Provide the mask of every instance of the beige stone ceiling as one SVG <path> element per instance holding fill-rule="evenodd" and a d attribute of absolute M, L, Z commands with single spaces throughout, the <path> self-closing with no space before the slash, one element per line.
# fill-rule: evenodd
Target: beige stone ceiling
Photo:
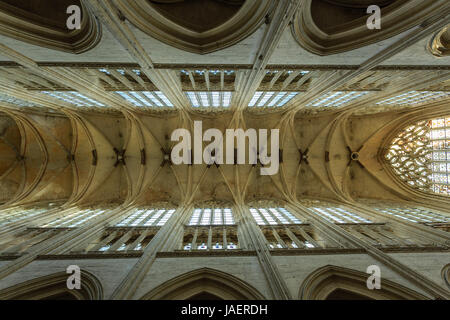
<path fill-rule="evenodd" d="M 366 198 L 396 200 L 407 197 L 384 172 L 378 160 L 379 146 L 385 135 L 396 128 L 400 118 L 407 118 L 407 114 L 389 112 L 363 117 L 350 116 L 336 119 L 336 115 L 300 117 L 282 124 L 280 115 L 246 115 L 240 120 L 248 128 L 281 128 L 283 159 L 278 175 L 261 177 L 259 168 L 248 165 L 223 165 L 219 167 L 202 165 L 162 165 L 165 156 L 161 149 L 169 150 L 173 144 L 168 138 L 172 131 L 180 127 L 180 115 L 163 116 L 139 115 L 140 124 L 129 122 L 123 116 L 88 113 L 80 113 L 71 122 L 67 117 L 30 114 L 23 116 L 11 114 L 23 126 L 20 132 L 10 117 L 2 116 L 1 148 L 8 152 L 2 153 L 1 181 L 2 201 L 8 201 L 14 193 L 22 195 L 25 203 L 52 200 L 71 199 L 79 204 L 135 202 L 141 204 L 166 201 L 178 204 L 211 200 L 237 202 L 264 199 L 283 200 L 309 198 L 327 198 L 336 200 Z M 212 118 L 195 115 L 192 120 L 202 120 L 204 128 L 225 128 L 232 117 L 231 112 Z M 124 165 L 115 166 L 117 159 L 114 148 L 121 150 L 126 149 Z M 23 145 L 23 160 L 17 159 L 12 150 L 20 148 L 20 139 L 26 136 Z M 355 161 L 350 161 L 349 146 L 351 150 L 360 150 L 361 165 Z M 300 150 L 308 152 L 308 162 L 300 161 Z M 142 164 L 141 150 L 145 150 L 145 165 Z M 93 149 L 97 159 L 94 166 Z"/>

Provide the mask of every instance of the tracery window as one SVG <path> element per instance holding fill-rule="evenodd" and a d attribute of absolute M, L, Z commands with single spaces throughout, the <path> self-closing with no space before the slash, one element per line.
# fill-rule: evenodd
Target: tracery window
<path fill-rule="evenodd" d="M 237 230 L 236 226 L 224 227 L 210 226 L 208 227 L 190 227 L 186 228 L 183 239 L 182 250 L 185 251 L 192 251 L 196 250 L 200 251 L 213 250 L 234 250 L 239 249 L 239 241 L 237 235 Z"/>
<path fill-rule="evenodd" d="M 372 208 L 380 212 L 385 214 L 394 216 L 398 218 L 412 222 L 421 223 L 450 223 L 450 218 L 443 215 L 437 212 L 428 209 L 406 206 L 372 206 Z"/>
<path fill-rule="evenodd" d="M 71 251 L 73 252 L 94 253 L 129 253 L 140 252 L 144 250 L 155 236 L 158 230 L 146 229 L 124 228 L 108 228 L 99 236 L 89 239 L 76 248 Z"/>
<path fill-rule="evenodd" d="M 211 92 L 204 91 L 200 92 L 196 91 L 189 91 L 185 93 L 189 99 L 191 103 L 192 107 L 196 108 L 205 107 L 211 107 L 218 108 L 220 107 L 227 108 L 231 106 L 232 92 L 230 91 L 209 91 Z"/>
<path fill-rule="evenodd" d="M 198 226 L 219 225 L 234 225 L 235 222 L 231 208 L 203 208 L 201 209 L 199 208 L 194 210 L 193 214 L 189 222 L 189 226 Z"/>
<path fill-rule="evenodd" d="M 349 223 L 371 223 L 371 221 L 347 209 L 342 208 L 338 206 L 314 206 L 310 208 L 314 211 L 314 213 L 331 222 L 340 224 Z"/>
<path fill-rule="evenodd" d="M 117 227 L 160 227 L 164 226 L 176 210 L 174 209 L 166 210 L 168 209 L 136 209 L 129 214 L 115 225 Z"/>
<path fill-rule="evenodd" d="M 298 224 L 303 223 L 290 212 L 284 208 L 250 208 L 250 212 L 258 225 L 281 225 Z"/>
<path fill-rule="evenodd" d="M 363 97 L 369 93 L 368 91 L 334 91 L 336 92 L 331 92 L 323 95 L 314 100 L 307 105 L 309 107 L 338 107 L 343 106 L 347 104 Z"/>
<path fill-rule="evenodd" d="M 174 106 L 171 102 L 162 92 L 158 91 L 116 91 L 115 93 L 125 100 L 129 103 L 136 107 L 142 108 L 143 107 L 172 107 Z"/>
<path fill-rule="evenodd" d="M 398 223 L 392 223 L 388 216 L 395 216 L 399 218 L 413 222 L 422 222 L 430 223 L 437 222 L 444 223 L 443 216 L 435 212 L 421 208 L 403 207 L 399 205 L 391 204 L 387 204 L 383 201 L 366 200 L 362 201 L 368 206 L 384 214 L 379 216 L 368 215 L 360 210 L 346 206 L 327 202 L 319 200 L 305 201 L 306 205 L 312 212 L 333 223 L 338 224 L 350 234 L 375 246 L 384 247 L 401 247 L 420 246 L 424 245 L 429 246 L 439 246 L 433 238 L 420 237 L 405 231 Z"/>
<path fill-rule="evenodd" d="M 176 211 L 175 209 L 160 209 L 159 206 L 155 208 L 136 208 L 123 215 L 118 221 L 114 222 L 99 236 L 97 235 L 73 250 L 73 252 L 96 253 L 134 253 L 144 251 L 159 230 L 163 227 Z"/>
<path fill-rule="evenodd" d="M 42 91 L 41 93 L 45 94 L 59 100 L 75 105 L 79 107 L 105 107 L 105 105 L 78 92 L 74 91 Z"/>
<path fill-rule="evenodd" d="M 36 217 L 41 214 L 49 210 L 52 206 L 51 205 L 47 208 L 17 208 L 6 210 L 0 212 L 0 227 L 6 224 L 20 221 L 29 218 Z"/>
<path fill-rule="evenodd" d="M 311 225 L 279 225 L 277 226 L 261 226 L 261 230 L 267 242 L 268 248 L 272 250 L 281 249 L 308 249 L 323 248 L 327 246 L 325 243 L 324 239 Z"/>
<path fill-rule="evenodd" d="M 422 121 L 409 126 L 395 137 L 385 154 L 385 158 L 390 165 L 394 172 L 400 179 L 411 187 L 421 191 L 434 193 L 445 196 L 450 196 L 450 116 L 426 121 Z"/>
<path fill-rule="evenodd" d="M 15 97 L 10 96 L 4 93 L 0 93 L 0 102 L 3 102 L 15 105 L 21 107 L 33 107 L 36 105 L 32 103 Z"/>
<path fill-rule="evenodd" d="M 333 223 L 340 224 L 369 224 L 373 222 L 369 218 L 353 209 L 346 206 L 341 205 L 330 202 L 319 200 L 305 200 L 301 203 L 309 208 L 313 213 Z"/>
<path fill-rule="evenodd" d="M 81 226 L 86 223 L 87 223 L 97 217 L 106 212 L 106 209 L 88 209 L 86 210 L 76 210 L 76 211 L 55 219 L 54 219 L 47 223 L 38 227 L 42 228 L 75 228 Z"/>
<path fill-rule="evenodd" d="M 298 249 L 305 250 L 325 248 L 330 246 L 321 233 L 303 219 L 297 217 L 294 213 L 283 207 L 281 203 L 276 203 L 269 201 L 255 201 L 250 204 L 250 213 L 259 227 L 266 241 L 267 246 L 269 250 L 292 249 Z"/>
<path fill-rule="evenodd" d="M 235 250 L 239 248 L 239 241 L 237 235 L 237 228 L 233 214 L 232 208 L 221 208 L 213 206 L 210 206 L 205 208 L 198 208 L 194 209 L 187 226 L 185 227 L 181 250 L 188 251 L 226 250 Z"/>
<path fill-rule="evenodd" d="M 269 91 L 266 92 L 262 91 L 257 91 L 250 102 L 248 107 L 282 107 L 288 103 L 300 93 L 298 92 L 289 92 L 285 91 L 281 92 Z"/>
<path fill-rule="evenodd" d="M 198 75 L 203 76 L 208 73 L 208 74 L 215 75 L 219 75 L 223 72 L 226 75 L 230 76 L 235 74 L 235 71 L 233 70 L 191 70 L 193 71 L 187 70 L 181 70 L 181 73 L 184 75 L 189 76 L 190 72 L 191 73 Z"/>
<path fill-rule="evenodd" d="M 383 100 L 377 103 L 377 105 L 417 105 L 433 101 L 441 100 L 450 97 L 450 93 L 443 91 L 411 91 L 406 93 L 393 97 Z"/>

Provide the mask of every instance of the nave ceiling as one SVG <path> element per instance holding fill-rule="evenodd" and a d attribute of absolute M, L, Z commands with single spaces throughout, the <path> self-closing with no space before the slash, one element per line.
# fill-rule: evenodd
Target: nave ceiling
<path fill-rule="evenodd" d="M 409 191 L 400 189 L 381 164 L 380 155 L 387 136 L 411 114 L 390 112 L 363 116 L 310 115 L 286 119 L 276 114 L 263 115 L 245 114 L 239 120 L 240 128 L 268 129 L 280 129 L 280 145 L 282 162 L 278 174 L 271 176 L 261 176 L 260 165 L 176 165 L 166 158 L 176 143 L 170 141 L 171 133 L 178 128 L 191 128 L 192 122 L 185 122 L 178 113 L 167 115 L 137 115 L 132 121 L 118 114 L 80 113 L 67 116 L 60 114 L 17 113 L 9 112 L 1 116 L 2 129 L 1 136 L 2 160 L 1 175 L 2 202 L 32 203 L 63 200 L 82 205 L 114 203 L 133 203 L 141 205 L 167 201 L 176 205 L 214 200 L 235 203 L 243 203 L 263 199 L 279 201 L 308 198 L 325 198 L 344 201 L 370 198 L 392 200 L 409 199 Z M 192 116 L 192 121 L 202 121 L 204 132 L 209 128 L 217 128 L 224 131 L 229 125 L 233 113 L 227 112 L 213 118 L 196 114 Z M 359 159 L 352 159 L 350 150 L 358 152 Z M 436 114 L 446 109 L 442 106 L 435 106 Z M 119 157 L 122 151 L 124 156 L 122 161 Z M 204 149 L 210 142 L 203 142 Z"/>

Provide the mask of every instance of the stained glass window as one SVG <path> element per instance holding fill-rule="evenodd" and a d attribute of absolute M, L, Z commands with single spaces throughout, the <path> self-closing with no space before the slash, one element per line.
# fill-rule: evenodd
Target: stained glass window
<path fill-rule="evenodd" d="M 450 117 L 443 117 L 427 121 L 422 121 L 416 124 L 409 126 L 397 135 L 397 136 L 392 142 L 385 156 L 397 176 L 411 187 L 426 192 L 432 192 L 446 196 L 450 195 L 449 187 L 450 177 Z"/>
<path fill-rule="evenodd" d="M 299 92 L 277 92 L 271 91 L 265 92 L 261 91 L 257 91 L 249 103 L 249 107 L 282 107 L 285 105 L 299 94 Z"/>
<path fill-rule="evenodd" d="M 258 225 L 279 225 L 298 224 L 303 223 L 290 212 L 284 208 L 250 208 L 250 212 Z"/>
<path fill-rule="evenodd" d="M 398 206 L 372 206 L 372 208 L 380 212 L 385 214 L 394 216 L 398 218 L 412 222 L 421 223 L 450 223 L 450 218 L 446 217 L 441 214 L 428 209 L 412 207 Z"/>
<path fill-rule="evenodd" d="M 228 208 L 204 208 L 202 209 L 195 209 L 188 224 L 191 226 L 199 226 L 220 225 L 234 225 L 235 221 L 233 216 L 232 209 Z"/>
<path fill-rule="evenodd" d="M 371 221 L 365 218 L 350 210 L 341 207 L 335 206 L 315 206 L 310 208 L 318 215 L 327 220 L 334 223 L 371 223 Z"/>
<path fill-rule="evenodd" d="M 218 91 L 204 92 L 190 91 L 185 93 L 189 99 L 191 103 L 192 107 L 196 108 L 205 107 L 211 107 L 220 108 L 218 107 L 226 108 L 230 107 L 231 103 L 232 95 L 232 91 Z"/>
<path fill-rule="evenodd" d="M 175 212 L 177 210 L 171 209 L 172 210 L 162 209 L 137 209 L 129 214 L 117 224 L 114 226 L 119 227 L 161 227 L 165 225 L 165 224 Z"/>

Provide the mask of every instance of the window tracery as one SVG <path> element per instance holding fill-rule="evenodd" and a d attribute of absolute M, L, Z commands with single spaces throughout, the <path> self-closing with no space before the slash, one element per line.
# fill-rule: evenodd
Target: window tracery
<path fill-rule="evenodd" d="M 123 219 L 116 224 L 115 227 L 160 227 L 164 226 L 176 210 L 174 209 L 135 209 L 130 213 Z"/>
<path fill-rule="evenodd" d="M 290 212 L 284 208 L 250 208 L 250 212 L 258 225 L 279 225 L 298 224 L 303 223 Z"/>
<path fill-rule="evenodd" d="M 391 206 L 383 206 L 379 207 L 372 207 L 376 210 L 385 214 L 394 216 L 407 221 L 418 223 L 450 223 L 450 218 L 443 216 L 443 215 L 428 209 L 415 207 Z"/>
<path fill-rule="evenodd" d="M 406 105 L 417 105 L 440 100 L 446 99 L 450 97 L 450 93 L 443 91 L 410 91 L 397 96 L 392 97 L 378 102 L 375 104 L 380 105 L 397 105 L 401 106 Z"/>
<path fill-rule="evenodd" d="M 40 91 L 44 94 L 56 99 L 75 105 L 78 107 L 105 107 L 105 105 L 80 93 L 76 91 Z"/>
<path fill-rule="evenodd" d="M 340 224 L 369 224 L 374 223 L 369 218 L 353 209 L 348 207 L 333 203 L 319 200 L 305 200 L 301 203 L 309 208 L 313 213 L 333 223 Z"/>
<path fill-rule="evenodd" d="M 307 107 L 338 107 L 343 106 L 362 98 L 370 93 L 369 91 L 336 91 L 334 92 L 327 93 L 319 97 L 308 104 L 307 103 Z"/>
<path fill-rule="evenodd" d="M 228 108 L 230 107 L 233 94 L 231 91 L 189 91 L 185 93 L 189 99 L 193 108 L 200 108 L 202 107 L 205 108 L 211 107 L 218 108 L 222 107 L 223 108 Z"/>
<path fill-rule="evenodd" d="M 15 97 L 10 96 L 2 92 L 1 94 L 0 92 L 0 102 L 8 103 L 20 107 L 35 107 L 35 104 L 28 101 L 23 100 Z"/>
<path fill-rule="evenodd" d="M 170 108 L 174 107 L 173 103 L 160 91 L 116 91 L 115 93 L 132 105 L 139 108 L 149 107 Z"/>
<path fill-rule="evenodd" d="M 282 107 L 284 106 L 293 99 L 300 93 L 298 92 L 293 92 L 281 91 L 283 92 L 269 91 L 266 92 L 262 91 L 257 91 L 250 102 L 248 107 Z"/>
<path fill-rule="evenodd" d="M 86 210 L 77 210 L 61 217 L 56 218 L 47 223 L 44 224 L 38 227 L 42 228 L 75 228 L 87 223 L 99 216 L 107 211 L 104 209 L 88 209 Z"/>
<path fill-rule="evenodd" d="M 35 217 L 47 211 L 49 209 L 45 208 L 19 208 L 15 209 L 5 210 L 1 212 L 0 213 L 0 227 L 7 224 L 20 221 L 29 218 Z"/>
<path fill-rule="evenodd" d="M 187 251 L 200 250 L 198 251 L 217 250 L 235 250 L 239 248 L 239 241 L 237 235 L 237 228 L 231 207 L 229 208 L 219 207 L 210 202 L 208 206 L 206 203 L 204 207 L 194 209 L 186 227 L 184 233 L 182 246 L 182 250 Z"/>
<path fill-rule="evenodd" d="M 389 164 L 396 176 L 412 188 L 420 191 L 439 194 L 445 196 L 450 196 L 449 186 L 450 168 L 450 117 L 443 117 L 432 120 L 422 121 L 409 126 L 398 134 L 391 143 L 385 155 L 385 159 Z"/>

